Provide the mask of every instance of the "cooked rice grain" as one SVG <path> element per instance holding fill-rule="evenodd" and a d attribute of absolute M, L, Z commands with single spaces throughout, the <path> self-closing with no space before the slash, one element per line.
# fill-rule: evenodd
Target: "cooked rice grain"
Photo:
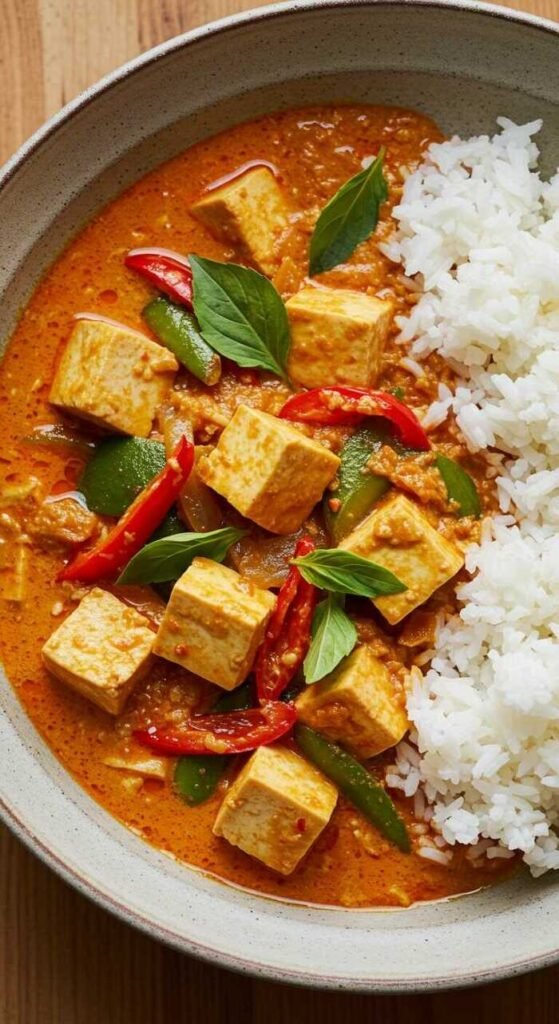
<path fill-rule="evenodd" d="M 537 172 L 538 150 L 533 140 L 542 122 L 520 126 L 499 118 L 499 134 L 432 145 L 421 168 L 406 179 L 401 204 L 393 211 L 400 224 L 398 233 L 383 249 L 392 259 L 402 263 L 407 276 L 421 275 L 425 293 L 399 325 L 412 359 L 419 360 L 435 350 L 448 360 L 461 378 L 453 396 L 441 393 L 423 421 L 433 427 L 452 409 L 471 451 L 499 448 L 506 456 L 488 453 L 489 472 L 494 475 L 503 516 L 483 526 L 481 543 L 468 553 L 467 566 L 473 578 L 458 589 L 462 610 L 439 629 L 433 662 L 424 679 L 414 676 L 407 703 L 422 763 L 409 754 L 410 744 L 401 744 L 388 782 L 412 796 L 420 787 L 433 809 L 433 822 L 448 843 L 474 844 L 475 856 L 502 857 L 519 850 L 535 876 L 559 865 L 559 674 L 559 275 L 559 175 L 546 184 Z"/>

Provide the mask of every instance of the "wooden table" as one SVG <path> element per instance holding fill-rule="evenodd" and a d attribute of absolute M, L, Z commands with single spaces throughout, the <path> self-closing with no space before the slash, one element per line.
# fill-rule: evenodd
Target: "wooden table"
<path fill-rule="evenodd" d="M 230 974 L 173 952 L 119 922 L 73 891 L 4 830 L 0 834 L 0 1024 L 179 1024 L 278 1024 L 285 1021 L 331 1024 L 353 1020 L 386 1024 L 426 1024 L 474 1022 L 478 1024 L 550 1024 L 559 1018 L 559 967 L 481 989 L 431 996 L 373 997 L 305 991 Z M 81 90 L 124 61 L 155 44 L 206 21 L 255 6 L 258 0 L 0 0 L 0 162 L 4 161 L 31 132 Z M 559 20 L 559 0 L 509 0 L 509 5 Z"/>

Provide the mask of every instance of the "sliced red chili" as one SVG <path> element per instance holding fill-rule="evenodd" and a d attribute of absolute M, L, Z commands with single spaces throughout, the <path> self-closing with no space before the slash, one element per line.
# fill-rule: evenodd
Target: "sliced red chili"
<path fill-rule="evenodd" d="M 285 403 L 279 415 L 286 419 L 325 425 L 355 425 L 367 417 L 378 416 L 388 419 L 395 427 L 404 445 L 417 450 L 429 450 L 430 443 L 426 433 L 413 411 L 394 396 L 386 392 L 365 388 L 349 386 L 333 386 L 312 389 L 293 396 Z"/>
<path fill-rule="evenodd" d="M 255 665 L 255 673 L 258 698 L 263 702 L 277 699 L 293 679 L 304 660 L 310 644 L 312 620 L 318 596 L 318 589 L 304 580 L 297 566 L 291 565 L 287 578 L 280 589 L 275 610 L 269 621 L 264 640 L 259 649 Z M 315 550 L 315 545 L 311 537 L 303 537 L 297 542 L 294 557 L 301 557 Z"/>
<path fill-rule="evenodd" d="M 194 445 L 183 436 L 162 470 L 137 497 L 107 536 L 93 548 L 81 553 L 58 574 L 58 580 L 70 580 L 89 583 L 116 575 L 140 549 L 159 525 L 177 498 L 189 476 L 194 462 Z"/>
<path fill-rule="evenodd" d="M 185 727 L 175 731 L 153 726 L 145 730 L 136 730 L 133 735 L 141 744 L 162 755 L 178 756 L 196 754 L 224 755 L 242 753 L 276 741 L 291 729 L 297 718 L 296 708 L 292 703 L 268 702 L 260 707 L 220 714 L 210 714 L 191 718 Z"/>
<path fill-rule="evenodd" d="M 192 309 L 193 290 L 192 285 L 192 273 L 188 260 L 179 254 L 168 250 L 152 248 L 130 250 L 124 260 L 126 266 L 138 273 L 170 298 L 174 302 Z"/>

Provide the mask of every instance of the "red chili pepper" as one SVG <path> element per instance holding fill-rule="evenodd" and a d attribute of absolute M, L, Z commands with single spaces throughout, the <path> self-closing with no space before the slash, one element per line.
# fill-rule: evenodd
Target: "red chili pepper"
<path fill-rule="evenodd" d="M 180 756 L 194 754 L 226 755 L 246 752 L 271 743 L 278 739 L 291 729 L 297 718 L 295 705 L 285 702 L 267 702 L 258 708 L 194 717 L 179 731 L 160 729 L 154 726 L 144 730 L 137 730 L 132 734 L 143 745 L 162 755 Z"/>
<path fill-rule="evenodd" d="M 58 580 L 69 580 L 91 583 L 101 578 L 110 577 L 121 571 L 128 562 L 147 541 L 176 500 L 190 473 L 194 462 L 194 446 L 183 436 L 162 470 L 137 497 L 108 535 L 93 548 L 80 554 L 58 574 Z"/>
<path fill-rule="evenodd" d="M 281 418 L 325 425 L 355 425 L 368 416 L 380 416 L 388 419 L 396 428 L 403 443 L 411 448 L 419 450 L 427 450 L 431 447 L 428 437 L 412 410 L 392 395 L 388 393 L 367 388 L 348 386 L 334 386 L 312 389 L 292 396 L 285 404 L 279 414 Z"/>
<path fill-rule="evenodd" d="M 193 290 L 192 285 L 192 273 L 188 260 L 179 254 L 171 251 L 157 248 L 131 250 L 124 259 L 125 266 L 137 272 L 164 293 L 173 301 L 192 309 Z"/>
<path fill-rule="evenodd" d="M 292 565 L 285 582 L 280 589 L 275 610 L 269 622 L 264 640 L 259 649 L 256 660 L 255 671 L 258 698 L 262 702 L 277 699 L 295 676 L 306 655 L 310 644 L 312 620 L 318 596 L 318 589 L 305 581 L 296 566 Z M 297 542 L 294 557 L 302 557 L 316 549 L 311 537 L 303 537 Z"/>

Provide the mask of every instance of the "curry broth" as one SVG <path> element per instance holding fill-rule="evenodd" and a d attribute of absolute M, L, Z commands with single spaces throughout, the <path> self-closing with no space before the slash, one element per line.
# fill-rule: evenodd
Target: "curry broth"
<path fill-rule="evenodd" d="M 376 242 L 390 232 L 390 206 L 398 200 L 406 167 L 414 166 L 427 143 L 442 138 L 432 122 L 419 114 L 386 108 L 344 106 L 306 109 L 272 115 L 231 129 L 198 145 L 149 174 L 112 203 L 77 236 L 43 279 L 23 314 L 0 369 L 0 422 L 3 444 L 0 466 L 3 487 L 37 477 L 43 494 L 72 490 L 84 463 L 64 450 L 34 448 L 21 441 L 36 424 L 57 422 L 57 415 L 47 400 L 57 356 L 68 335 L 73 315 L 80 310 L 94 311 L 146 331 L 140 312 L 154 291 L 124 266 L 122 258 L 131 247 L 158 245 L 224 260 L 235 259 L 235 251 L 216 240 L 189 215 L 189 204 L 205 187 L 249 161 L 263 159 L 273 164 L 300 215 L 274 283 L 286 298 L 304 282 L 309 238 L 316 215 L 335 190 L 361 167 L 361 161 L 386 144 L 390 196 L 374 239 L 361 245 L 348 263 L 321 277 L 325 283 L 377 293 L 388 288 L 402 312 L 414 298 L 395 268 L 378 251 Z M 457 851 L 449 868 L 397 851 L 341 799 L 330 823 L 305 860 L 290 878 L 281 878 L 211 833 L 221 794 L 196 808 L 188 808 L 165 783 L 154 780 L 127 782 L 122 772 L 102 764 L 102 758 L 114 750 L 116 737 L 124 743 L 133 728 L 148 724 L 164 706 L 187 712 L 214 688 L 161 661 L 146 682 L 140 684 L 117 721 L 45 673 L 39 651 L 64 614 L 72 609 L 67 589 L 54 581 L 65 551 L 46 551 L 32 545 L 25 601 L 20 605 L 4 601 L 1 649 L 7 672 L 33 722 L 68 770 L 104 807 L 149 842 L 186 862 L 246 887 L 291 899 L 346 906 L 401 905 L 475 889 L 510 869 L 497 860 L 476 869 Z M 426 405 L 450 371 L 434 356 L 420 381 L 396 365 L 402 352 L 389 350 L 380 387 L 403 386 L 410 405 Z M 263 402 L 255 374 L 229 372 L 217 393 L 233 398 L 242 388 L 245 400 Z M 458 442 L 451 427 L 434 434 L 437 441 Z M 472 463 L 487 502 L 491 491 Z M 397 804 L 410 824 L 414 819 L 404 800 Z M 138 590 L 126 595 L 133 604 L 143 601 Z"/>

